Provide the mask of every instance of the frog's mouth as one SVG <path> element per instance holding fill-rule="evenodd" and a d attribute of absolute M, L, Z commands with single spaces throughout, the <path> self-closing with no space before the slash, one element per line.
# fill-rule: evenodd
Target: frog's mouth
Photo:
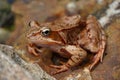
<path fill-rule="evenodd" d="M 47 38 L 40 38 L 36 40 L 34 39 L 36 38 L 31 38 L 27 39 L 30 40 L 28 41 L 34 44 L 39 47 L 41 46 L 42 47 L 57 46 L 58 45 L 64 45 L 62 42 L 53 40 L 54 39 L 49 38 L 45 39 Z"/>
<path fill-rule="evenodd" d="M 47 44 L 35 44 L 36 48 L 38 49 L 45 48 L 49 48 L 61 46 L 61 45 L 56 44 L 54 43 L 55 44 L 49 43 L 45 43 Z"/>

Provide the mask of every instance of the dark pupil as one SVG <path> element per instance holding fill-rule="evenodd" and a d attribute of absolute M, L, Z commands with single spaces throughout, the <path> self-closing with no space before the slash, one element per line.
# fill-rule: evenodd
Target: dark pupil
<path fill-rule="evenodd" d="M 49 32 L 47 29 L 44 33 L 44 34 L 48 34 Z"/>
<path fill-rule="evenodd" d="M 48 30 L 46 30 L 42 32 L 44 34 L 42 35 L 46 35 L 45 36 L 49 34 L 50 31 Z"/>

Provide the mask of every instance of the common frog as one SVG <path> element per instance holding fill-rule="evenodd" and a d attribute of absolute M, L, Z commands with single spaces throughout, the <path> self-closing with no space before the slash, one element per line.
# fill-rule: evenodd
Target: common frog
<path fill-rule="evenodd" d="M 59 66 L 55 65 L 49 65 L 52 67 L 57 69 L 59 70 L 53 73 L 56 74 L 67 70 L 70 68 L 75 66 L 79 64 L 84 60 L 85 60 L 88 53 L 86 52 L 88 51 L 94 54 L 95 54 L 93 61 L 90 66 L 90 70 L 100 61 L 102 62 L 103 55 L 106 43 L 106 37 L 104 32 L 100 24 L 95 17 L 91 15 L 86 18 L 88 19 L 84 20 L 83 21 L 80 15 L 76 15 L 74 16 L 67 17 L 67 16 L 61 18 L 61 19 L 51 22 L 38 24 L 36 21 L 32 21 L 29 23 L 30 29 L 27 34 L 27 38 L 29 42 L 28 47 L 28 52 L 34 54 L 34 55 L 38 55 L 38 53 L 42 53 L 42 51 L 37 48 L 40 47 L 47 48 L 49 49 L 55 52 L 56 52 L 63 57 L 68 58 L 68 61 L 64 64 Z"/>

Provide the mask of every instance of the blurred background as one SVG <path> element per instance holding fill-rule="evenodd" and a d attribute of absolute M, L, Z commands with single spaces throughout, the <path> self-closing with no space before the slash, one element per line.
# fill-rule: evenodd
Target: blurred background
<path fill-rule="evenodd" d="M 90 14 L 95 15 L 98 19 L 102 16 L 105 15 L 105 11 L 108 7 L 108 5 L 114 0 L 0 0 L 0 43 L 8 44 L 9 45 L 13 45 L 13 44 L 20 35 L 24 33 L 24 28 L 28 26 L 28 22 L 32 20 L 37 20 L 39 22 L 48 21 L 52 21 L 61 17 L 62 16 L 66 15 L 68 16 L 72 15 L 79 14 L 83 17 L 83 19 L 87 17 Z"/>
<path fill-rule="evenodd" d="M 18 41 L 16 40 L 21 40 L 21 42 L 23 42 L 27 44 L 23 37 L 19 38 L 20 36 L 24 35 L 28 27 L 28 23 L 32 20 L 35 20 L 39 22 L 48 22 L 53 21 L 63 16 L 69 16 L 79 14 L 84 20 L 89 14 L 96 16 L 96 17 L 103 27 L 106 33 L 107 37 L 107 43 L 105 53 L 105 55 L 103 59 L 103 63 L 102 64 L 100 63 L 91 73 L 94 80 L 120 80 L 120 0 L 0 0 L 0 45 L 1 44 L 13 45 Z M 0 62 L 0 70 L 3 71 L 3 74 L 4 78 L 7 80 L 6 77 L 8 77 L 8 80 L 12 76 L 7 76 L 4 72 L 9 74 L 9 73 L 13 73 L 9 71 L 14 71 L 15 69 L 14 67 L 12 68 L 5 64 L 5 62 L 8 62 L 8 59 L 7 61 L 3 60 L 1 60 L 3 54 L 1 53 L 0 59 L 1 63 Z M 15 59 L 15 62 L 18 64 L 20 62 L 19 59 L 22 59 L 17 56 L 13 56 L 16 55 L 18 55 L 11 52 L 11 50 L 7 46 L 5 49 L 4 45 L 2 48 L 1 45 L 0 46 L 0 50 L 2 50 L 6 53 L 13 59 Z M 75 71 L 72 70 L 60 75 L 58 75 L 54 76 L 58 79 L 64 80 L 62 79 L 63 77 L 69 76 L 70 73 L 70 77 L 72 72 L 76 75 L 76 71 L 81 72 L 82 68 L 78 68 L 80 69 Z M 53 54 L 53 60 L 50 59 L 52 58 L 44 58 L 44 61 L 38 64 L 41 66 L 42 65 L 46 65 L 50 61 L 57 62 L 57 58 L 60 62 L 60 59 L 58 59 L 59 56 L 55 55 L 55 57 Z M 24 53 L 22 53 L 23 51 L 21 50 L 20 54 L 22 58 L 23 58 L 29 61 L 32 61 L 32 58 L 34 59 L 42 59 L 38 57 L 37 57 L 33 58 L 34 56 L 33 55 L 29 58 L 25 56 L 21 55 Z M 54 71 L 47 66 L 48 67 L 43 67 L 49 72 Z M 30 72 L 30 74 L 34 74 L 36 76 L 41 76 L 36 73 L 36 72 L 40 73 L 39 72 L 38 70 L 34 72 L 37 74 Z M 5 67 L 7 67 L 6 71 L 5 71 L 2 69 Z M 44 57 L 46 57 L 46 55 L 47 54 L 43 54 Z M 40 80 L 38 79 L 30 79 L 33 80 Z M 1 64 L 2 62 L 4 66 L 1 66 Z M 11 63 L 12 66 L 14 66 L 14 65 L 15 64 Z M 31 70 L 32 72 L 34 68 L 31 68 Z M 49 51 L 45 53 L 49 53 L 48 54 L 51 52 Z M 22 48 L 24 49 L 24 43 Z M 20 65 L 24 65 L 22 62 Z M 18 70 L 18 67 L 16 67 L 16 70 Z M 12 75 L 18 75 L 16 73 Z M 17 76 L 21 78 L 21 76 L 19 75 Z M 50 55 L 48 55 L 47 57 L 52 56 Z M 9 61 L 12 61 L 11 58 Z M 31 80 L 29 79 L 24 79 L 27 80 Z M 2 73 L 0 73 L 0 77 L 1 75 Z M 85 75 L 85 79 L 87 78 Z M 15 79 L 13 80 L 16 80 L 16 76 Z M 20 44 L 19 47 L 21 47 Z M 26 70 L 26 65 L 25 68 Z"/>

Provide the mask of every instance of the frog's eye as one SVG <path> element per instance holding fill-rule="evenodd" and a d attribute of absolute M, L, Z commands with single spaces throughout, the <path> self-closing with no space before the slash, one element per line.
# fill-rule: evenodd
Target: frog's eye
<path fill-rule="evenodd" d="M 41 33 L 43 36 L 48 36 L 50 34 L 51 30 L 48 28 L 44 29 L 43 29 Z"/>

